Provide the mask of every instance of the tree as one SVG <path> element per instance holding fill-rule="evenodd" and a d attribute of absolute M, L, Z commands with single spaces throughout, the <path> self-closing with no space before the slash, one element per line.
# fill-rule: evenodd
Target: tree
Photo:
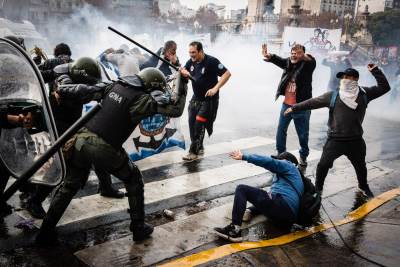
<path fill-rule="evenodd" d="M 400 45 L 400 10 L 388 10 L 390 11 L 380 12 L 372 14 L 368 23 L 367 27 L 372 36 L 374 44 L 382 46 L 396 45 Z"/>

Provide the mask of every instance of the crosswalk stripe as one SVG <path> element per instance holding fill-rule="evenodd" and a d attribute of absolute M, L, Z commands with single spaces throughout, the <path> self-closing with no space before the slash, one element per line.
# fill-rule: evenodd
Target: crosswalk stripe
<path fill-rule="evenodd" d="M 74 253 L 78 258 L 87 265 L 99 267 L 106 266 L 126 266 L 132 263 L 129 256 L 133 253 L 141 258 L 141 265 L 146 266 L 155 264 L 161 261 L 190 251 L 196 248 L 209 243 L 217 239 L 211 232 L 212 227 L 220 226 L 224 226 L 231 222 L 230 217 L 232 202 L 203 212 L 198 213 L 181 220 L 175 221 L 156 227 L 152 238 L 140 244 L 134 244 L 130 236 L 125 237 L 88 248 Z M 355 179 L 351 179 L 352 173 L 352 166 L 346 166 L 344 173 L 346 181 L 350 181 L 353 183 L 332 187 L 334 192 L 338 192 L 353 187 L 357 183 Z M 372 164 L 367 164 L 368 168 L 370 179 L 381 177 L 391 171 L 390 169 L 375 166 Z M 262 216 L 257 218 L 257 223 L 264 221 L 265 217 Z M 245 224 L 243 228 L 246 228 L 250 226 Z M 255 220 L 250 222 L 255 225 Z M 328 176 L 335 176 L 331 174 Z"/>
<path fill-rule="evenodd" d="M 176 197 L 185 195 L 217 187 L 222 187 L 230 183 L 261 174 L 266 173 L 266 169 L 244 162 L 241 162 L 230 165 L 226 165 L 219 168 L 211 169 L 205 171 L 187 174 L 164 180 L 145 184 L 145 205 L 159 202 Z M 128 203 L 127 199 L 114 199 L 101 197 L 99 194 L 73 199 L 70 204 L 59 223 L 59 226 L 77 222 L 104 215 L 122 211 L 128 209 Z M 319 158 L 321 152 L 317 151 L 311 150 L 309 157 L 310 161 Z M 21 212 L 23 217 L 29 217 L 25 210 Z M 40 221 L 36 221 L 38 226 Z"/>
<path fill-rule="evenodd" d="M 275 143 L 275 140 L 268 138 L 257 136 L 253 137 L 238 139 L 232 141 L 213 144 L 206 146 L 204 155 L 199 158 L 204 158 L 214 156 L 231 152 L 232 150 L 239 149 L 243 150 L 273 144 Z M 135 162 L 135 163 L 139 168 L 142 171 L 171 164 L 181 163 L 185 161 L 181 160 L 185 153 L 183 150 L 177 150 L 168 152 L 160 153 L 149 157 Z M 93 172 L 89 177 L 89 181 L 97 182 L 98 178 Z"/>
<path fill-rule="evenodd" d="M 227 142 L 223 142 L 206 146 L 205 151 L 204 157 L 208 157 L 226 153 L 230 152 L 235 149 L 248 149 L 256 147 L 261 146 L 267 145 L 275 143 L 275 140 L 273 139 L 257 136 L 253 137 L 245 138 L 235 140 Z M 153 168 L 171 164 L 179 163 L 183 162 L 182 157 L 184 155 L 184 151 L 180 150 L 178 151 L 174 151 L 163 153 L 157 154 L 153 156 L 135 162 L 141 171 Z"/>

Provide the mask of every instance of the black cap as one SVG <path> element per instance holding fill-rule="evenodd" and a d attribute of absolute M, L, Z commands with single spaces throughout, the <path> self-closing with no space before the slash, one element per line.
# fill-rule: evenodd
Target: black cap
<path fill-rule="evenodd" d="M 289 161 L 296 165 L 296 166 L 298 165 L 298 161 L 297 159 L 292 153 L 288 152 L 283 152 L 281 153 L 277 156 L 271 156 L 271 158 L 282 160 L 284 159 Z"/>
<path fill-rule="evenodd" d="M 340 79 L 345 75 L 352 76 L 352 77 L 359 78 L 359 72 L 356 70 L 352 68 L 348 68 L 343 72 L 338 72 L 336 75 L 336 77 Z"/>

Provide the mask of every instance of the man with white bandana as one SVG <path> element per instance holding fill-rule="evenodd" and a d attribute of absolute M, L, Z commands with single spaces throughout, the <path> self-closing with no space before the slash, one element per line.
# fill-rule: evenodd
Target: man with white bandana
<path fill-rule="evenodd" d="M 362 124 L 368 103 L 377 98 L 390 91 L 390 86 L 383 72 L 374 64 L 368 64 L 368 69 L 377 81 L 377 85 L 370 87 L 362 87 L 358 86 L 359 74 L 357 70 L 349 68 L 342 72 L 337 73 L 336 77 L 341 80 L 337 91 L 328 92 L 318 97 L 310 99 L 294 105 L 285 111 L 285 116 L 295 111 L 310 110 L 325 107 L 329 108 L 328 133 L 328 138 L 324 146 L 321 158 L 318 164 L 316 174 L 316 189 L 322 192 L 324 181 L 329 170 L 333 165 L 334 160 L 344 155 L 349 159 L 355 169 L 358 181 L 358 185 L 361 192 L 368 197 L 373 197 L 367 181 L 367 170 L 365 161 L 366 151 L 366 145 L 362 136 L 363 132 Z"/>

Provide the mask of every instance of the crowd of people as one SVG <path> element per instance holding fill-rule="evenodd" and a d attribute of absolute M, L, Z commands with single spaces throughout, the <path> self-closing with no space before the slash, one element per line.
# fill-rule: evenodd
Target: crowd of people
<path fill-rule="evenodd" d="M 187 155 L 182 156 L 184 161 L 194 161 L 201 156 L 206 148 L 203 144 L 206 131 L 210 137 L 213 131 L 219 104 L 219 92 L 231 77 L 230 70 L 216 58 L 205 53 L 202 43 L 194 41 L 189 44 L 188 50 L 190 59 L 182 66 L 177 56 L 177 43 L 168 40 L 157 52 L 157 56 L 147 57 L 123 44 L 117 51 L 111 48 L 104 51 L 100 57 L 100 62 L 109 62 L 118 67 L 118 81 L 102 81 L 100 64 L 96 60 L 86 57 L 73 60 L 69 46 L 63 43 L 57 45 L 54 50 L 54 58 L 39 63 L 38 67 L 49 89 L 49 98 L 58 133 L 62 134 L 82 116 L 83 105 L 90 101 L 101 101 L 102 108 L 68 143 L 68 147 L 64 147 L 67 167 L 66 177 L 53 196 L 47 214 L 41 205 L 55 188 L 43 185 L 30 185 L 22 195 L 24 206 L 33 217 L 44 219 L 36 240 L 39 245 L 54 244 L 57 240 L 56 225 L 76 193 L 87 181 L 90 171 L 94 170 L 99 180 L 99 192 L 103 197 L 122 198 L 126 195 L 112 186 L 111 175 L 121 180 L 126 187 L 133 240 L 147 239 L 153 231 L 153 227 L 145 222 L 144 201 L 144 185 L 141 173 L 122 146 L 143 118 L 156 114 L 161 114 L 171 117 L 180 117 L 185 109 L 187 85 L 191 81 L 193 95 L 188 107 L 190 138 L 191 144 Z M 329 108 L 328 135 L 316 172 L 315 188 L 321 196 L 325 179 L 336 158 L 346 155 L 356 170 L 359 189 L 368 197 L 374 197 L 367 182 L 366 151 L 362 125 L 368 103 L 391 90 L 389 84 L 380 68 L 373 64 L 366 66 L 377 82 L 377 86 L 363 87 L 358 84 L 359 74 L 347 60 L 324 61 L 323 64 L 330 67 L 332 76 L 326 93 L 313 99 L 312 92 L 313 73 L 317 66 L 315 58 L 306 52 L 304 45 L 296 44 L 292 47 L 290 57 L 284 58 L 269 52 L 267 45 L 263 43 L 261 50 L 263 60 L 284 70 L 276 94 L 276 100 L 280 95 L 284 97 L 278 122 L 276 137 L 276 154 L 271 156 L 246 154 L 239 151 L 231 152 L 230 157 L 236 160 L 243 160 L 264 168 L 275 175 L 269 192 L 246 185 L 239 185 L 236 189 L 232 214 L 232 223 L 222 228 L 215 228 L 215 234 L 234 242 L 241 241 L 241 224 L 255 214 L 263 214 L 277 224 L 287 227 L 297 222 L 305 189 L 303 182 L 309 153 L 309 131 L 311 110 L 324 107 Z M 30 127 L 31 118 L 22 114 L 15 116 L 0 110 L 0 128 L 17 126 Z M 300 146 L 298 159 L 286 150 L 287 129 L 293 119 Z M 174 99 L 167 95 L 166 76 L 178 75 L 177 94 Z M 6 172 L 1 168 L 0 190 L 4 190 L 7 181 Z M 246 209 L 247 201 L 254 206 Z M 171 63 L 166 64 L 160 57 Z M 22 47 L 23 42 L 17 40 Z"/>

